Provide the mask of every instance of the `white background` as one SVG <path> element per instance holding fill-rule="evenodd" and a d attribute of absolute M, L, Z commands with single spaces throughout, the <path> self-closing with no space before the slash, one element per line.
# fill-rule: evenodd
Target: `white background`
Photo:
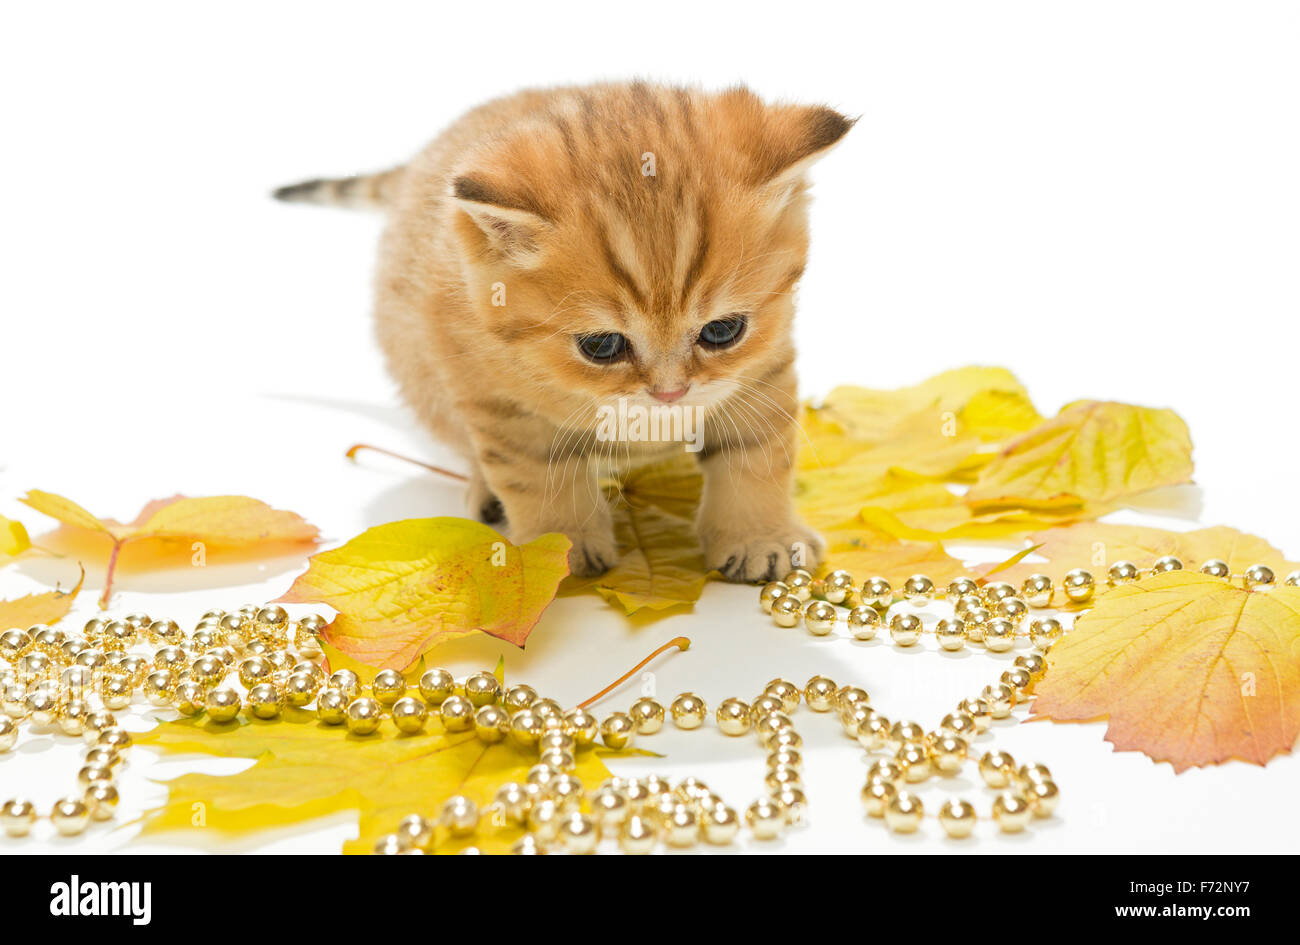
<path fill-rule="evenodd" d="M 13 500 L 33 486 L 64 493 L 99 513 L 129 519 L 148 498 L 243 492 L 304 514 L 335 541 L 387 520 L 461 512 L 459 489 L 380 461 L 349 465 L 342 450 L 361 439 L 447 461 L 398 407 L 370 335 L 367 289 L 379 219 L 271 203 L 269 189 L 301 178 L 382 168 L 404 159 L 466 107 L 521 86 L 639 75 L 719 87 L 741 79 L 766 96 L 832 104 L 862 121 L 815 171 L 814 246 L 802 290 L 798 334 L 807 393 L 846 383 L 896 387 L 964 363 L 1005 364 L 1019 373 L 1045 412 L 1081 396 L 1177 407 L 1193 429 L 1204 524 L 1235 524 L 1300 555 L 1294 426 L 1300 243 L 1300 7 L 1279 3 L 656 3 L 633 4 L 125 4 L 7 5 L 0 17 L 2 112 L 0 510 L 40 530 L 41 518 Z M 936 833 L 892 838 L 856 806 L 864 756 L 828 720 L 799 713 L 808 744 L 809 823 L 769 850 L 1026 851 L 1296 850 L 1295 759 L 1174 774 L 1136 753 L 1113 754 L 1100 726 L 1023 725 L 997 731 L 997 745 L 1052 767 L 1065 795 L 1059 818 L 1029 834 L 956 845 Z M 650 625 L 624 621 L 594 598 L 559 601 L 534 633 L 526 654 L 506 653 L 510 672 L 571 703 L 590 695 L 663 640 L 686 633 L 696 647 L 657 666 L 659 692 L 749 697 L 774 675 L 801 681 L 816 671 L 866 686 L 883 712 L 928 723 L 1001 672 L 994 656 L 947 657 L 791 635 L 757 615 L 753 590 L 711 584 L 695 612 Z M 123 582 L 118 605 L 191 621 L 206 608 L 274 597 L 287 586 L 292 570 L 219 567 Z M 754 744 L 706 732 L 664 734 L 644 743 L 668 756 L 640 769 L 704 775 L 737 805 L 757 794 L 763 759 Z M 28 794 L 44 808 L 73 783 L 76 753 L 46 737 L 0 758 L 0 795 Z M 122 783 L 125 819 L 162 795 L 144 778 L 217 763 L 187 761 L 155 766 L 138 750 Z M 1 849 L 157 849 L 101 827 L 75 841 L 49 840 L 46 829 Z M 314 830 L 285 832 L 271 849 L 333 851 L 349 828 L 342 816 Z M 439 657 L 458 672 L 492 664 L 505 646 L 458 642 Z M 0 571 L 0 596 L 23 594 L 56 574 L 31 563 Z M 965 793 L 985 808 L 991 796 L 972 784 Z M 94 610 L 88 591 L 70 627 Z M 957 549 L 984 560 L 1001 552 Z"/>

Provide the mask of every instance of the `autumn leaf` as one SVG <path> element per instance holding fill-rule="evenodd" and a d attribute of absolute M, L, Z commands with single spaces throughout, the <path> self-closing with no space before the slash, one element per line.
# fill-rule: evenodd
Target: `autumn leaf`
<path fill-rule="evenodd" d="M 191 497 L 177 496 L 147 503 L 134 521 L 125 524 L 109 518 L 99 518 L 64 496 L 33 489 L 21 501 L 73 530 L 101 537 L 108 545 L 108 560 L 100 607 L 106 609 L 110 600 L 114 575 L 125 555 L 146 545 L 183 545 L 188 556 L 190 543 L 201 542 L 209 551 L 256 546 L 277 546 L 317 543 L 319 530 L 294 513 L 275 509 L 258 500 L 240 496 Z"/>
<path fill-rule="evenodd" d="M 10 600 L 0 600 L 0 628 L 24 628 L 38 624 L 53 625 L 69 613 L 84 582 L 86 572 L 82 569 L 76 585 L 69 591 L 56 590 L 28 595 Z"/>
<path fill-rule="evenodd" d="M 516 547 L 487 525 L 463 518 L 443 517 L 400 521 L 371 528 L 340 547 L 311 556 L 308 569 L 279 600 L 291 603 L 325 603 L 340 612 L 322 635 L 339 650 L 367 665 L 405 669 L 436 644 L 480 631 L 522 647 L 568 570 L 567 555 L 571 542 L 561 534 L 550 534 Z"/>
<path fill-rule="evenodd" d="M 1279 753 L 1292 751 L 1300 731 L 1300 588 L 1281 586 L 1251 591 L 1211 576 L 1185 570 L 1159 574 L 1107 592 L 1048 653 L 1048 673 L 1037 685 L 1032 714 L 1063 722 L 1108 719 L 1107 739 L 1120 750 L 1140 750 L 1157 761 L 1169 761 L 1176 771 L 1236 759 L 1262 765 Z"/>
<path fill-rule="evenodd" d="M 1253 564 L 1262 563 L 1272 568 L 1279 576 L 1300 568 L 1300 562 L 1289 561 L 1282 552 L 1262 538 L 1223 525 L 1180 532 L 1144 526 L 1097 523 L 1082 523 L 1037 532 L 1029 536 L 1029 541 L 1040 546 L 1034 552 L 1048 561 L 1021 563 L 1004 569 L 998 579 L 1017 584 L 1032 573 L 1045 573 L 1058 582 L 1069 570 L 1080 567 L 1092 569 L 1103 582 L 1106 568 L 1120 561 L 1129 561 L 1143 568 L 1149 567 L 1159 558 L 1172 555 L 1180 559 L 1188 569 L 1195 569 L 1209 559 L 1224 559 L 1233 573 L 1240 574 Z"/>
<path fill-rule="evenodd" d="M 136 742 L 168 755 L 203 755 L 254 760 L 252 767 L 232 775 L 186 774 L 166 782 L 167 801 L 144 816 L 143 833 L 205 839 L 213 830 L 231 836 L 250 835 L 342 812 L 357 811 L 358 836 L 343 845 L 344 853 L 369 853 L 378 838 L 395 830 L 403 817 L 414 812 L 435 819 L 446 799 L 463 794 L 483 808 L 492 802 L 501 783 L 524 780 L 537 755 L 508 740 L 487 746 L 472 732 L 451 734 L 443 731 L 435 715 L 426 733 L 400 736 L 387 719 L 375 735 L 360 737 L 318 722 L 314 712 L 286 707 L 278 721 L 247 720 L 241 713 L 236 722 L 218 725 L 199 717 L 162 722 L 150 731 L 134 735 Z M 437 853 L 453 853 L 471 844 L 486 853 L 505 853 L 522 834 L 522 828 L 493 824 L 489 814 L 474 838 L 453 838 L 440 829 L 435 840 Z M 578 752 L 574 775 L 593 786 L 610 775 L 602 759 L 615 753 L 597 748 Z M 194 810 L 205 810 L 205 826 L 193 827 Z"/>
<path fill-rule="evenodd" d="M 21 522 L 0 516 L 0 558 L 16 557 L 31 548 L 31 543 L 27 531 Z"/>
<path fill-rule="evenodd" d="M 1173 410 L 1148 408 L 1113 402 L 1081 401 L 1064 407 L 1057 416 L 1011 442 L 981 470 L 977 480 L 966 495 L 966 502 L 976 511 L 1009 507 L 1052 510 L 1095 502 L 1111 502 L 1149 489 L 1190 481 L 1192 471 L 1191 442 L 1185 423 Z"/>
<path fill-rule="evenodd" d="M 901 541 L 867 526 L 825 531 L 823 535 L 827 542 L 827 554 L 819 575 L 835 569 L 847 570 L 860 580 L 872 575 L 897 576 L 924 573 L 938 584 L 945 584 L 954 578 L 966 574 L 968 570 L 961 561 L 949 555 L 940 542 Z"/>
<path fill-rule="evenodd" d="M 565 594 L 594 588 L 600 595 L 629 615 L 643 611 L 659 612 L 695 604 L 710 576 L 694 525 L 694 514 L 702 487 L 702 478 L 694 458 L 685 454 L 676 458 L 630 471 L 621 480 L 607 484 L 621 560 L 613 568 L 596 578 L 567 580 Z"/>

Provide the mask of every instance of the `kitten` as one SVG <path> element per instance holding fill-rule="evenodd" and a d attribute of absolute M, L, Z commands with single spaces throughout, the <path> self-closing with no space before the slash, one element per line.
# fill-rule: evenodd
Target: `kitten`
<path fill-rule="evenodd" d="M 488 523 L 504 521 L 515 543 L 557 530 L 571 538 L 570 565 L 576 575 L 597 575 L 617 562 L 618 550 L 598 478 L 605 467 L 648 463 L 687 447 L 695 450 L 705 478 L 697 525 L 708 564 L 735 582 L 773 580 L 794 565 L 815 567 L 823 542 L 796 516 L 791 497 L 797 402 L 792 343 L 793 291 L 804 269 L 808 241 L 806 170 L 847 132 L 853 122 L 826 107 L 766 104 L 744 87 L 716 93 L 635 82 L 526 91 L 482 105 L 461 117 L 406 166 L 371 176 L 307 182 L 276 191 L 284 200 L 382 207 L 389 214 L 377 272 L 376 322 L 379 341 L 404 397 L 431 431 L 464 454 L 471 467 L 470 510 Z M 684 444 L 627 435 L 611 438 L 606 421 L 616 409 L 629 416 L 672 418 L 671 436 L 693 418 L 703 418 L 698 442 Z"/>

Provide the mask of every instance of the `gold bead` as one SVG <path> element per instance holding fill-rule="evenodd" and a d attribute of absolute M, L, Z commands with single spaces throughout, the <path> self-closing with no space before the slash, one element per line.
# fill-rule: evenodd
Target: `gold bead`
<path fill-rule="evenodd" d="M 183 716 L 192 717 L 204 711 L 206 694 L 204 688 L 192 680 L 185 679 L 178 683 L 174 695 L 172 704 Z"/>
<path fill-rule="evenodd" d="M 562 820 L 559 832 L 559 838 L 566 852 L 575 855 L 586 855 L 595 853 L 600 839 L 599 827 L 593 817 L 579 812 L 572 812 Z"/>
<path fill-rule="evenodd" d="M 735 810 L 723 804 L 714 806 L 705 813 L 702 819 L 703 834 L 706 841 L 711 844 L 718 845 L 724 845 L 732 843 L 738 835 L 740 824 L 740 820 Z"/>
<path fill-rule="evenodd" d="M 950 734 L 945 734 L 934 740 L 931 746 L 931 753 L 934 766 L 940 774 L 947 776 L 955 774 L 959 772 L 965 760 L 968 749 L 968 743 L 964 737 Z"/>
<path fill-rule="evenodd" d="M 1152 567 L 1153 573 L 1164 573 L 1183 569 L 1183 563 L 1178 557 L 1172 555 L 1162 557 L 1156 560 Z"/>
<path fill-rule="evenodd" d="M 1049 779 L 1031 782 L 1026 789 L 1026 794 L 1032 808 L 1034 817 L 1044 819 L 1052 816 L 1059 801 L 1059 790 L 1055 782 Z"/>
<path fill-rule="evenodd" d="M 1030 803 L 1026 798 L 1019 794 L 1008 792 L 1000 795 L 995 799 L 993 806 L 993 817 L 1003 832 L 1010 833 L 1016 833 L 1022 831 L 1028 824 L 1033 814 Z"/>
<path fill-rule="evenodd" d="M 926 731 L 918 722 L 900 720 L 893 725 L 890 732 L 890 737 L 892 741 L 900 745 L 907 742 L 922 741 L 926 735 Z"/>
<path fill-rule="evenodd" d="M 922 821 L 924 808 L 920 799 L 907 792 L 898 792 L 886 805 L 884 809 L 884 818 L 890 830 L 897 833 L 911 833 L 916 831 Z"/>
<path fill-rule="evenodd" d="M 440 668 L 428 669 L 421 675 L 418 684 L 421 696 L 428 706 L 440 706 L 448 698 L 455 694 L 455 679 L 449 671 Z"/>
<path fill-rule="evenodd" d="M 935 591 L 935 587 L 931 579 L 923 574 L 915 574 L 908 578 L 903 587 L 903 594 L 906 600 L 915 606 L 923 606 L 931 602 Z"/>
<path fill-rule="evenodd" d="M 831 604 L 825 601 L 812 601 L 806 605 L 803 616 L 805 627 L 811 635 L 820 636 L 829 635 L 833 630 L 836 617 L 836 608 Z"/>
<path fill-rule="evenodd" d="M 360 697 L 351 701 L 347 706 L 345 722 L 350 735 L 365 736 L 372 734 L 377 730 L 381 720 L 382 707 L 375 699 L 367 697 Z"/>
<path fill-rule="evenodd" d="M 990 729 L 993 718 L 988 704 L 980 698 L 964 700 L 958 707 L 959 711 L 971 717 L 975 721 L 977 733 L 982 733 Z"/>
<path fill-rule="evenodd" d="M 904 614 L 900 613 L 893 616 L 890 621 L 890 634 L 894 643 L 901 647 L 907 647 L 916 644 L 919 640 L 923 630 L 922 620 L 916 614 Z"/>
<path fill-rule="evenodd" d="M 825 599 L 833 604 L 843 603 L 848 595 L 853 591 L 854 587 L 852 575 L 844 570 L 835 570 L 827 574 L 823 582 Z"/>
<path fill-rule="evenodd" d="M 507 782 L 498 788 L 494 799 L 494 803 L 507 823 L 517 826 L 523 826 L 527 820 L 527 815 L 532 803 L 532 799 L 524 785 L 514 782 Z"/>
<path fill-rule="evenodd" d="M 0 821 L 6 833 L 12 837 L 21 837 L 27 835 L 37 818 L 36 810 L 30 801 L 19 799 L 7 800 L 0 809 Z"/>
<path fill-rule="evenodd" d="M 0 753 L 10 751 L 16 743 L 19 735 L 19 727 L 8 715 L 0 715 Z"/>
<path fill-rule="evenodd" d="M 142 688 L 146 700 L 153 706 L 161 707 L 169 705 L 174 697 L 179 680 L 174 673 L 166 669 L 153 671 L 145 678 Z"/>
<path fill-rule="evenodd" d="M 284 699 L 275 685 L 268 683 L 260 683 L 249 689 L 246 697 L 247 713 L 260 720 L 273 720 L 280 716 L 284 703 Z M 212 707 L 209 702 L 208 707 L 209 716 L 212 716 Z"/>
<path fill-rule="evenodd" d="M 1095 590 L 1094 579 L 1090 572 L 1083 569 L 1074 569 L 1066 574 L 1063 583 L 1065 594 L 1070 601 L 1077 603 L 1085 602 L 1091 599 Z"/>
<path fill-rule="evenodd" d="M 96 764 L 87 764 L 80 769 L 77 776 L 78 784 L 84 788 L 99 782 L 113 783 L 113 772 L 109 767 Z"/>
<path fill-rule="evenodd" d="M 1013 665 L 1028 672 L 1033 679 L 1039 679 L 1046 673 L 1046 663 L 1043 657 L 1036 653 L 1017 655 Z"/>
<path fill-rule="evenodd" d="M 959 651 L 965 646 L 966 638 L 964 625 L 956 619 L 941 619 L 936 625 L 934 630 L 936 638 L 941 648 L 947 651 Z"/>
<path fill-rule="evenodd" d="M 942 734 L 955 736 L 966 739 L 973 738 L 978 732 L 974 718 L 965 712 L 958 711 L 947 715 L 940 721 L 939 730 Z"/>
<path fill-rule="evenodd" d="M 1026 578 L 1022 583 L 1021 594 L 1028 605 L 1034 607 L 1046 607 L 1050 605 L 1053 594 L 1053 585 L 1050 577 L 1040 573 L 1035 573 Z"/>
<path fill-rule="evenodd" d="M 801 691 L 796 684 L 782 679 L 774 679 L 764 688 L 763 695 L 775 698 L 780 700 L 782 711 L 791 712 L 797 708 L 801 700 Z"/>
<path fill-rule="evenodd" d="M 1005 751 L 995 750 L 984 753 L 978 764 L 980 775 L 989 787 L 999 789 L 1007 787 L 1015 770 L 1015 762 L 1012 756 Z"/>
<path fill-rule="evenodd" d="M 90 713 L 87 703 L 80 699 L 71 699 L 61 706 L 59 713 L 58 725 L 65 735 L 76 736 L 83 734 L 86 716 Z"/>
<path fill-rule="evenodd" d="M 983 643 L 990 652 L 1006 652 L 1014 647 L 1015 639 L 1015 625 L 1010 621 L 1003 618 L 993 618 L 983 625 Z"/>
<path fill-rule="evenodd" d="M 436 827 L 435 823 L 418 814 L 411 814 L 401 820 L 395 834 L 411 847 L 423 849 L 429 846 L 434 838 Z"/>
<path fill-rule="evenodd" d="M 116 811 L 120 798 L 117 788 L 112 783 L 98 782 L 88 786 L 82 799 L 90 811 L 91 818 L 96 821 L 106 821 L 112 819 Z"/>
<path fill-rule="evenodd" d="M 859 687 L 846 685 L 838 688 L 833 700 L 833 707 L 843 712 L 860 705 L 870 706 L 870 695 L 863 689 Z"/>
<path fill-rule="evenodd" d="M 1108 569 L 1107 575 L 1108 583 L 1114 586 L 1134 583 L 1140 578 L 1140 572 L 1137 566 L 1130 561 L 1122 560 L 1111 565 Z"/>
<path fill-rule="evenodd" d="M 835 681 L 824 676 L 814 676 L 803 686 L 803 699 L 814 712 L 829 712 L 834 704 L 835 694 L 839 687 L 835 685 Z"/>
<path fill-rule="evenodd" d="M 999 678 L 1000 683 L 1013 689 L 1019 694 L 1025 694 L 1033 687 L 1034 679 L 1028 671 L 1021 668 L 1014 669 L 1003 672 Z"/>
<path fill-rule="evenodd" d="M 330 687 L 319 691 L 317 698 L 317 718 L 326 725 L 340 725 L 346 722 L 348 705 L 351 700 L 344 692 L 336 688 Z"/>
<path fill-rule="evenodd" d="M 457 695 L 453 695 L 443 700 L 439 708 L 439 716 L 444 730 L 448 733 L 460 733 L 469 731 L 474 728 L 475 708 L 467 698 Z"/>
<path fill-rule="evenodd" d="M 931 775 L 932 771 L 929 751 L 920 743 L 908 743 L 899 748 L 896 754 L 896 760 L 902 766 L 905 780 L 910 783 L 918 783 L 924 781 Z"/>
<path fill-rule="evenodd" d="M 469 676 L 465 681 L 463 686 L 465 697 L 477 708 L 496 702 L 501 693 L 501 683 L 493 673 L 484 671 Z"/>
<path fill-rule="evenodd" d="M 688 730 L 700 727 L 707 717 L 707 706 L 703 699 L 692 693 L 684 693 L 676 697 L 672 703 L 670 709 L 674 724 L 679 728 Z"/>
<path fill-rule="evenodd" d="M 998 683 L 985 687 L 980 694 L 980 698 L 988 705 L 990 713 L 994 719 L 1001 719 L 1009 717 L 1017 700 L 1015 691 L 1005 684 Z"/>
<path fill-rule="evenodd" d="M 774 713 L 783 713 L 787 711 L 787 705 L 786 701 L 776 696 L 770 696 L 765 694 L 756 698 L 751 705 L 751 721 L 756 721 L 764 716 Z"/>
<path fill-rule="evenodd" d="M 480 816 L 477 804 L 470 798 L 458 795 L 450 798 L 445 802 L 440 813 L 439 822 L 453 837 L 463 837 L 473 834 L 478 827 Z"/>
<path fill-rule="evenodd" d="M 619 827 L 618 841 L 621 852 L 631 855 L 651 854 L 656 844 L 657 838 L 657 829 L 651 821 L 639 815 L 632 815 L 627 817 Z"/>
<path fill-rule="evenodd" d="M 786 824 L 785 811 L 779 801 L 771 798 L 760 798 L 749 805 L 745 813 L 745 821 L 754 837 L 759 840 L 770 840 L 778 838 Z"/>
<path fill-rule="evenodd" d="M 979 585 L 974 579 L 967 577 L 959 577 L 952 580 L 947 586 L 945 596 L 954 601 L 964 596 L 979 594 Z"/>
<path fill-rule="evenodd" d="M 647 735 L 654 734 L 661 730 L 666 717 L 666 712 L 664 706 L 652 698 L 642 697 L 634 702 L 629 708 L 627 714 L 632 720 L 635 725 L 638 734 Z"/>
<path fill-rule="evenodd" d="M 239 693 L 235 690 L 226 686 L 209 691 L 204 698 L 204 708 L 212 722 L 224 723 L 233 721 L 239 713 L 241 706 L 241 699 Z"/>
<path fill-rule="evenodd" d="M 1025 600 L 1019 597 L 1009 597 L 998 602 L 994 609 L 995 615 L 1008 621 L 1017 627 L 1021 624 L 1028 613 L 1029 607 Z"/>
<path fill-rule="evenodd" d="M 857 640 L 867 641 L 875 638 L 881 622 L 879 612 L 870 605 L 863 604 L 851 609 L 848 614 L 847 623 L 850 634 Z"/>
<path fill-rule="evenodd" d="M 761 610 L 767 614 L 771 614 L 774 603 L 780 597 L 787 595 L 789 590 L 787 585 L 779 581 L 774 581 L 766 584 L 761 590 L 759 600 Z"/>
<path fill-rule="evenodd" d="M 873 780 L 869 779 L 861 791 L 861 801 L 868 816 L 879 818 L 883 817 L 887 806 L 897 796 L 897 790 L 893 782 L 882 780 Z"/>
<path fill-rule="evenodd" d="M 962 618 L 967 640 L 971 642 L 983 642 L 984 634 L 984 628 L 992 618 L 992 613 L 980 605 L 967 610 Z"/>
<path fill-rule="evenodd" d="M 866 779 L 867 783 L 879 781 L 896 785 L 905 778 L 904 764 L 896 759 L 878 759 L 868 768 Z"/>
<path fill-rule="evenodd" d="M 860 592 L 862 604 L 880 608 L 886 608 L 893 602 L 893 591 L 889 582 L 882 577 L 874 576 L 865 581 Z"/>
<path fill-rule="evenodd" d="M 770 791 L 778 791 L 787 786 L 802 787 L 802 776 L 799 770 L 790 766 L 779 765 L 769 770 L 763 781 Z"/>
<path fill-rule="evenodd" d="M 577 747 L 586 747 L 592 745 L 599 736 L 599 721 L 595 715 L 583 709 L 574 709 L 564 715 L 563 720 L 563 730 L 574 738 Z"/>
<path fill-rule="evenodd" d="M 771 611 L 774 623 L 779 627 L 790 628 L 797 626 L 802 613 L 802 602 L 791 593 L 778 598 L 774 602 Z"/>
<path fill-rule="evenodd" d="M 1231 573 L 1230 567 L 1227 562 L 1220 559 L 1209 559 L 1202 564 L 1200 568 L 1200 572 L 1214 577 L 1225 579 L 1230 577 Z"/>
<path fill-rule="evenodd" d="M 1284 580 L 1284 585 L 1293 587 L 1300 586 L 1300 570 L 1296 570 L 1287 574 Z"/>
<path fill-rule="evenodd" d="M 779 729 L 770 729 L 759 732 L 759 740 L 761 745 L 770 752 L 782 747 L 799 748 L 802 744 L 802 737 L 790 726 Z"/>
<path fill-rule="evenodd" d="M 664 838 L 668 845 L 681 848 L 695 845 L 698 841 L 700 833 L 699 815 L 689 805 L 679 803 L 674 804 L 663 821 Z"/>
<path fill-rule="evenodd" d="M 80 834 L 88 825 L 90 818 L 90 811 L 84 800 L 79 797 L 65 797 L 55 802 L 50 818 L 57 832 L 62 835 L 69 836 Z"/>
<path fill-rule="evenodd" d="M 383 706 L 390 706 L 405 694 L 407 686 L 405 678 L 400 672 L 390 669 L 383 669 L 376 673 L 371 685 L 372 697 Z"/>
<path fill-rule="evenodd" d="M 813 578 L 810 573 L 801 569 L 795 569 L 786 574 L 782 581 L 788 588 L 787 594 L 795 599 L 801 604 L 807 602 L 811 596 Z"/>
<path fill-rule="evenodd" d="M 972 832 L 977 818 L 974 807 L 969 802 L 958 799 L 950 799 L 940 808 L 939 817 L 940 823 L 949 838 L 960 839 L 968 837 Z"/>
<path fill-rule="evenodd" d="M 477 710 L 474 716 L 474 729 L 478 739 L 487 744 L 493 744 L 501 741 L 510 733 L 511 721 L 505 709 L 497 705 L 485 705 Z"/>
<path fill-rule="evenodd" d="M 627 747 L 631 742 L 635 733 L 635 724 L 629 716 L 620 712 L 614 712 L 603 720 L 600 727 L 601 737 L 604 744 L 610 748 L 619 749 Z"/>
<path fill-rule="evenodd" d="M 987 607 L 993 607 L 1002 600 L 1016 595 L 1016 591 L 1013 585 L 1005 582 L 993 582 L 984 586 L 981 593 Z"/>
<path fill-rule="evenodd" d="M 782 747 L 771 752 L 766 759 L 769 770 L 782 766 L 798 769 L 802 767 L 802 757 L 798 749 Z"/>
<path fill-rule="evenodd" d="M 1247 569 L 1243 577 L 1243 584 L 1248 589 L 1269 586 L 1275 582 L 1275 575 L 1272 569 L 1262 564 L 1254 564 Z"/>
<path fill-rule="evenodd" d="M 749 705 L 740 699 L 734 698 L 728 698 L 719 704 L 715 713 L 715 719 L 719 729 L 725 734 L 731 736 L 739 736 L 748 732 L 751 724 Z"/>
<path fill-rule="evenodd" d="M 1063 627 L 1057 619 L 1048 617 L 1037 619 L 1031 622 L 1030 632 L 1032 644 L 1044 650 L 1049 649 L 1063 634 Z"/>
<path fill-rule="evenodd" d="M 878 713 L 865 703 L 851 704 L 840 711 L 840 717 L 843 729 L 846 735 L 851 738 L 857 738 L 861 726 L 878 717 Z"/>
<path fill-rule="evenodd" d="M 247 657 L 240 664 L 238 670 L 238 676 L 241 684 L 249 688 L 259 683 L 269 681 L 273 672 L 273 667 L 269 661 L 259 656 Z"/>
<path fill-rule="evenodd" d="M 103 680 L 100 691 L 100 696 L 106 708 L 113 711 L 124 709 L 130 706 L 134 687 L 129 678 L 122 675 L 111 675 Z M 53 705 L 46 705 L 47 701 L 38 690 L 28 697 L 27 704 L 33 723 L 39 725 L 49 724 L 53 719 Z"/>
<path fill-rule="evenodd" d="M 877 714 L 876 715 L 860 723 L 858 729 L 856 737 L 860 745 L 869 751 L 876 750 L 885 746 L 889 740 L 890 721 L 886 718 Z"/>
<path fill-rule="evenodd" d="M 543 719 L 528 709 L 521 709 L 510 716 L 510 729 L 509 733 L 512 741 L 520 747 L 531 748 L 536 746 L 545 729 Z"/>
<path fill-rule="evenodd" d="M 390 711 L 395 727 L 404 734 L 416 734 L 423 730 L 427 722 L 428 716 L 428 709 L 425 703 L 416 698 L 407 696 L 399 699 L 393 704 Z"/>

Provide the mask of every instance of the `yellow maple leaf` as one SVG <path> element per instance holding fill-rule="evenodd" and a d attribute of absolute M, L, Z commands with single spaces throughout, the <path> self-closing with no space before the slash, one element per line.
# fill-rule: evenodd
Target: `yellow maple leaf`
<path fill-rule="evenodd" d="M 1037 532 L 1029 536 L 1030 541 L 1039 546 L 1035 551 L 1048 562 L 1022 563 L 1001 570 L 998 580 L 1018 583 L 1031 573 L 1044 573 L 1059 581 L 1068 570 L 1081 567 L 1092 570 L 1099 582 L 1104 582 L 1106 569 L 1117 562 L 1129 561 L 1142 568 L 1150 567 L 1159 557 L 1172 556 L 1179 558 L 1187 569 L 1195 569 L 1209 559 L 1224 559 L 1232 572 L 1240 574 L 1253 564 L 1266 564 L 1280 576 L 1300 568 L 1300 563 L 1288 560 L 1282 552 L 1262 538 L 1223 525 L 1180 532 L 1144 526 L 1103 523 L 1081 523 Z"/>
<path fill-rule="evenodd" d="M 872 575 L 882 575 L 891 580 L 922 572 L 939 584 L 944 584 L 968 571 L 961 561 L 949 555 L 940 542 L 901 541 L 867 526 L 858 528 L 844 528 L 824 531 L 823 536 L 827 542 L 826 559 L 818 573 L 823 575 L 831 570 L 840 569 L 847 570 L 860 580 Z"/>
<path fill-rule="evenodd" d="M 1113 402 L 1081 401 L 1064 407 L 1057 416 L 1013 441 L 983 467 L 965 499 L 977 511 L 1008 507 L 1049 510 L 1079 506 L 1087 502 L 1108 502 L 1154 488 L 1190 481 L 1192 471 L 1191 442 L 1185 423 L 1173 410 L 1148 408 Z"/>
<path fill-rule="evenodd" d="M 308 568 L 279 600 L 285 602 L 328 604 L 340 613 L 324 632 L 326 641 L 366 665 L 405 669 L 436 644 L 480 631 L 522 647 L 568 569 L 567 554 L 571 544 L 565 536 L 551 533 L 519 547 L 511 544 L 489 526 L 463 518 L 442 517 L 400 521 L 371 528 L 342 546 L 311 556 Z"/>
<path fill-rule="evenodd" d="M 275 509 L 255 499 L 239 496 L 189 497 L 179 496 L 147 503 L 136 519 L 128 523 L 98 517 L 65 497 L 40 490 L 32 490 L 20 501 L 60 522 L 68 529 L 99 538 L 108 544 L 108 560 L 100 607 L 106 609 L 111 598 L 113 579 L 118 567 L 133 553 L 138 566 L 150 564 L 149 552 L 199 542 L 208 550 L 231 549 L 258 546 L 268 550 L 318 542 L 318 529 L 294 513 Z"/>
<path fill-rule="evenodd" d="M 370 853 L 379 837 L 395 831 L 402 818 L 415 812 L 435 820 L 445 800 L 455 795 L 465 795 L 485 809 L 501 783 L 523 781 L 538 755 L 507 740 L 488 746 L 472 732 L 451 734 L 443 731 L 435 716 L 426 733 L 400 736 L 387 719 L 374 736 L 350 736 L 343 728 L 320 725 L 314 712 L 286 707 L 278 721 L 249 720 L 242 715 L 233 723 L 218 725 L 195 718 L 161 722 L 154 729 L 134 736 L 136 742 L 168 755 L 204 755 L 255 760 L 251 768 L 233 775 L 186 774 L 168 781 L 166 803 L 144 815 L 143 832 L 206 842 L 212 831 L 231 836 L 249 835 L 347 811 L 358 811 L 358 836 L 343 845 L 344 853 Z M 487 815 L 476 837 L 455 839 L 439 828 L 433 852 L 453 853 L 472 845 L 487 853 L 506 853 L 524 831 Z M 578 751 L 574 774 L 591 787 L 610 775 L 602 759 L 615 752 L 596 748 Z M 195 810 L 204 811 L 203 826 L 194 826 Z"/>
<path fill-rule="evenodd" d="M 1108 720 L 1107 738 L 1120 750 L 1138 750 L 1181 771 L 1189 767 L 1240 759 L 1262 765 L 1275 755 L 1293 750 L 1300 730 L 1300 588 L 1282 586 L 1252 591 L 1198 572 L 1176 571 L 1152 576 L 1136 584 L 1119 586 L 1105 594 L 1048 653 L 1048 672 L 1036 687 L 1033 714 L 1059 721 Z"/>

